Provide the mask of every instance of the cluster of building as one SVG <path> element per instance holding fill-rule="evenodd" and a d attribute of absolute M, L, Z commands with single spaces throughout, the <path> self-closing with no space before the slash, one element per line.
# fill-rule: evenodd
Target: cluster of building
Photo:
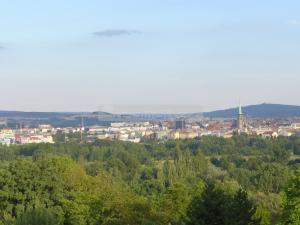
<path fill-rule="evenodd" d="M 227 138 L 231 137 L 236 133 L 240 134 L 243 133 L 255 135 L 266 137 L 290 136 L 295 135 L 300 136 L 300 118 L 284 119 L 286 118 L 278 119 L 260 119 L 246 118 L 242 112 L 242 108 L 240 105 L 236 119 L 214 119 L 216 120 L 201 118 L 203 119 L 191 120 L 182 118 L 172 121 L 151 122 L 135 123 L 113 123 L 108 127 L 91 127 L 86 130 L 88 140 L 99 139 L 115 139 L 125 141 L 138 142 L 143 139 L 163 140 L 176 139 L 191 139 L 206 136 L 215 136 Z"/>
<path fill-rule="evenodd" d="M 113 123 L 109 126 L 95 126 L 85 127 L 82 125 L 78 127 L 55 128 L 49 125 L 41 125 L 36 128 L 25 128 L 13 130 L 7 128 L 0 130 L 0 144 L 8 145 L 15 144 L 46 143 L 54 143 L 53 137 L 59 132 L 63 134 L 67 143 L 69 133 L 80 133 L 81 142 L 90 142 L 99 139 L 103 139 L 127 141 L 136 143 L 142 140 L 159 140 L 182 139 L 191 139 L 206 136 L 215 136 L 227 138 L 231 137 L 236 133 L 240 134 L 244 133 L 256 135 L 260 135 L 266 137 L 290 136 L 295 135 L 300 136 L 300 118 L 286 119 L 257 119 L 245 118 L 240 106 L 236 119 L 203 119 L 191 120 L 183 118 L 179 118 L 176 120 L 155 122 L 125 122 Z"/>
<path fill-rule="evenodd" d="M 0 130 L 0 144 L 6 145 L 17 144 L 23 144 L 44 143 L 54 143 L 53 138 L 53 134 L 55 133 L 55 129 L 53 128 L 49 125 L 42 125 L 37 128 L 26 128 L 18 129 L 14 130 L 9 128 L 5 128 Z"/>

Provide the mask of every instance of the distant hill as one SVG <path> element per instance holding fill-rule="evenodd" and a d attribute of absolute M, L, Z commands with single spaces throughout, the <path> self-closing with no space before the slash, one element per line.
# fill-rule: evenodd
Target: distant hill
<path fill-rule="evenodd" d="M 53 117 L 70 116 L 78 113 L 64 112 L 32 112 L 14 111 L 0 111 L 0 117 L 17 118 L 15 117 L 30 118 L 46 118 Z"/>
<path fill-rule="evenodd" d="M 108 125 L 112 122 L 127 122 L 150 121 L 173 120 L 181 116 L 192 119 L 205 117 L 214 118 L 235 118 L 238 112 L 238 108 L 233 108 L 229 109 L 203 113 L 180 114 L 113 114 L 105 112 L 32 112 L 10 111 L 0 111 L 0 127 L 6 126 L 14 128 L 21 123 L 24 126 L 35 127 L 41 124 L 50 124 L 56 127 L 77 126 L 81 126 L 82 119 L 85 126 L 100 125 Z M 274 118 L 279 117 L 283 118 L 294 117 L 300 117 L 300 106 L 273 104 L 261 104 L 259 105 L 252 105 L 243 107 L 243 112 L 247 117 L 260 118 Z"/>
<path fill-rule="evenodd" d="M 0 111 L 0 121 L 2 121 L 0 127 L 4 125 L 13 128 L 21 124 L 25 127 L 35 127 L 41 124 L 50 124 L 57 127 L 76 126 L 81 126 L 81 118 L 83 114 L 89 116 L 91 113 L 71 112 L 34 112 L 12 111 Z M 85 121 L 86 124 L 91 125 L 98 124 L 98 118 L 96 117 L 86 118 Z"/>
<path fill-rule="evenodd" d="M 265 104 L 256 105 L 252 105 L 243 107 L 243 112 L 246 116 L 250 117 L 259 118 L 265 118 L 270 117 L 268 118 L 285 117 L 283 118 L 292 117 L 300 117 L 300 106 L 289 105 L 275 104 L 271 104 L 263 103 Z M 238 112 L 238 108 L 231 108 L 229 109 L 221 110 L 203 113 L 204 117 L 219 118 L 235 118 Z"/>
<path fill-rule="evenodd" d="M 12 111 L 0 111 L 0 128 L 5 126 L 13 128 L 17 127 L 21 124 L 25 127 L 35 127 L 41 124 L 49 124 L 56 127 L 81 126 L 82 121 L 85 126 L 102 125 L 109 125 L 113 122 L 133 122 L 155 120 L 161 120 L 172 117 L 171 115 L 149 114 L 114 114 L 100 111 L 98 112 L 34 112 Z"/>

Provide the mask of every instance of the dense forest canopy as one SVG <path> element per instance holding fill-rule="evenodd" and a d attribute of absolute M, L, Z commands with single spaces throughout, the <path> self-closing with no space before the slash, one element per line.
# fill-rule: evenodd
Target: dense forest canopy
<path fill-rule="evenodd" d="M 204 137 L 200 139 L 160 142 L 146 141 L 138 144 L 116 141 L 97 141 L 93 143 L 80 144 L 75 134 L 69 143 L 63 143 L 63 139 L 57 135 L 55 144 L 0 146 L 0 224 L 25 224 L 38 225 L 42 224 L 69 225 L 122 225 L 126 224 L 139 225 L 165 224 L 180 225 L 235 225 L 258 224 L 262 225 L 275 224 L 300 224 L 300 139 L 295 137 L 288 138 L 266 139 L 257 136 L 237 135 L 230 139 L 214 137 Z"/>

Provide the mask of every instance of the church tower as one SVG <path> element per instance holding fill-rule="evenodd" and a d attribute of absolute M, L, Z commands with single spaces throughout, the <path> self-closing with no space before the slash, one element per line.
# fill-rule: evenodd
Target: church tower
<path fill-rule="evenodd" d="M 237 117 L 237 127 L 240 131 L 241 130 L 243 129 L 245 124 L 244 121 L 244 113 L 243 115 L 241 104 L 239 107 L 239 111 Z"/>

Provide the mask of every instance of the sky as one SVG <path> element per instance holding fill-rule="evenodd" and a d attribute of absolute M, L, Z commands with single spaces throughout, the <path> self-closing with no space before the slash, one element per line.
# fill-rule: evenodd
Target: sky
<path fill-rule="evenodd" d="M 133 108 L 138 111 L 138 107 L 157 112 L 162 108 L 188 108 L 198 112 L 237 106 L 240 100 L 243 105 L 259 104 L 264 102 L 300 105 L 300 25 L 300 0 L 208 0 L 42 0 L 0 0 L 0 110 L 48 111 L 95 111 L 105 109 Z"/>

